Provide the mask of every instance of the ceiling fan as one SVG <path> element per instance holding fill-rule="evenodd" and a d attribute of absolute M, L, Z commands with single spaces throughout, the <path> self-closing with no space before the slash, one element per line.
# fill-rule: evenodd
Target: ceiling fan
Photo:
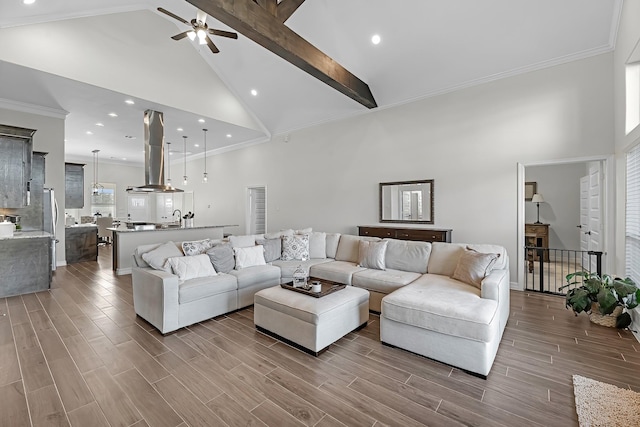
<path fill-rule="evenodd" d="M 209 37 L 209 34 L 228 38 L 237 39 L 238 37 L 237 33 L 214 29 L 209 29 L 206 23 L 207 14 L 199 10 L 197 12 L 197 16 L 189 22 L 182 18 L 163 8 L 158 7 L 158 11 L 167 15 L 193 28 L 170 38 L 177 41 L 187 37 L 191 40 L 195 40 L 196 36 L 198 38 L 201 45 L 206 44 L 213 53 L 219 53 L 219 50 Z"/>

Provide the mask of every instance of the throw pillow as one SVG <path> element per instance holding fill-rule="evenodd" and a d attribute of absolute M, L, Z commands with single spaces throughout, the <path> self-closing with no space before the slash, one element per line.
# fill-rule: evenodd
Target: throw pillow
<path fill-rule="evenodd" d="M 274 261 L 280 259 L 282 250 L 282 243 L 281 238 L 277 238 L 267 239 L 260 239 L 256 240 L 256 244 L 263 245 L 265 254 L 264 252 L 265 262 L 269 263 Z"/>
<path fill-rule="evenodd" d="M 264 249 L 262 245 L 257 245 L 252 247 L 238 248 L 233 248 L 235 255 L 235 269 L 238 270 L 249 267 L 254 266 L 262 265 L 266 265 L 264 254 Z"/>
<path fill-rule="evenodd" d="M 188 241 L 182 242 L 182 249 L 185 255 L 190 256 L 198 255 L 204 253 L 214 245 L 214 241 L 210 239 L 203 239 L 205 240 L 193 241 Z"/>
<path fill-rule="evenodd" d="M 466 248 L 459 257 L 455 271 L 451 277 L 456 280 L 469 284 L 481 289 L 481 282 L 492 270 L 492 268 L 499 256 L 499 254 L 491 253 L 481 253 L 469 248 Z"/>
<path fill-rule="evenodd" d="M 285 230 L 281 230 L 277 232 L 269 233 L 265 233 L 264 236 L 265 239 L 273 239 L 277 238 L 279 239 L 286 235 L 293 235 L 294 231 L 292 229 L 289 229 Z"/>
<path fill-rule="evenodd" d="M 167 259 L 173 257 L 182 257 L 183 255 L 174 242 L 170 241 L 168 242 L 157 247 L 157 248 L 143 254 L 142 255 L 143 260 L 153 268 L 159 270 L 171 273 L 171 266 L 167 264 Z"/>
<path fill-rule="evenodd" d="M 335 259 L 339 241 L 341 233 L 326 233 L 326 258 L 330 258 Z"/>
<path fill-rule="evenodd" d="M 304 261 L 309 259 L 309 234 L 301 234 L 303 235 L 284 236 L 282 239 L 282 254 L 281 259 L 285 261 L 296 260 L 300 260 Z"/>
<path fill-rule="evenodd" d="M 190 256 L 174 257 L 168 258 L 168 264 L 172 267 L 173 273 L 178 276 L 179 280 L 183 281 L 196 278 L 214 276 L 217 274 L 209 259 L 208 255 L 204 254 Z"/>
<path fill-rule="evenodd" d="M 385 270 L 385 257 L 388 241 L 378 241 L 380 242 L 364 241 L 359 241 L 359 252 L 358 265 L 361 267 L 381 270 Z"/>
<path fill-rule="evenodd" d="M 248 247 L 255 246 L 255 235 L 249 235 L 235 236 L 233 235 L 229 237 L 229 241 L 233 248 L 244 247 Z"/>
<path fill-rule="evenodd" d="M 234 269 L 235 265 L 234 252 L 232 246 L 229 244 L 221 244 L 213 247 L 206 252 L 215 270 L 219 273 L 228 273 Z"/>
<path fill-rule="evenodd" d="M 322 232 L 312 232 L 309 236 L 309 255 L 311 259 L 326 259 L 326 233 Z"/>

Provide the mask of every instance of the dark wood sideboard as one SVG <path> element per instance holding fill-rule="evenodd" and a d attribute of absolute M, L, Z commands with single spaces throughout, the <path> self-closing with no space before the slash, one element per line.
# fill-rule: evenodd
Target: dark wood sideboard
<path fill-rule="evenodd" d="M 367 236 L 385 238 L 392 238 L 402 240 L 422 241 L 431 242 L 451 242 L 451 237 L 452 229 L 417 228 L 388 227 L 380 226 L 358 226 L 360 236 Z"/>

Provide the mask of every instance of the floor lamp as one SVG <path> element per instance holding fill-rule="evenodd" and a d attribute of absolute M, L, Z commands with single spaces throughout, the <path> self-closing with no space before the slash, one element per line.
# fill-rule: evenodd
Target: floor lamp
<path fill-rule="evenodd" d="M 534 194 L 531 201 L 537 205 L 537 220 L 534 224 L 542 224 L 540 221 L 540 213 L 539 211 L 540 203 L 544 203 L 544 200 L 541 194 L 537 193 L 535 194 Z"/>

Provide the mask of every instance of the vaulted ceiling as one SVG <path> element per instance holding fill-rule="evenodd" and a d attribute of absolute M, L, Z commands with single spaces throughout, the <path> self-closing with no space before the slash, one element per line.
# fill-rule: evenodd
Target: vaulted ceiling
<path fill-rule="evenodd" d="M 189 21 L 198 13 L 192 2 L 207 5 L 207 1 L 162 0 L 156 3 L 149 0 L 69 0 L 58 2 L 39 0 L 28 6 L 20 0 L 0 1 L 0 105 L 66 117 L 66 154 L 69 159 L 91 158 L 92 149 L 101 149 L 101 158 L 126 163 L 142 164 L 142 118 L 144 109 L 151 108 L 165 112 L 166 140 L 176 144 L 171 147 L 182 153 L 185 134 L 189 152 L 193 158 L 202 154 L 203 127 L 208 129 L 207 148 L 213 153 L 268 141 L 271 137 L 324 122 L 366 113 L 370 110 L 241 34 L 237 40 L 212 36 L 221 53 L 214 54 L 205 46 L 186 38 L 175 42 L 170 37 L 189 28 L 155 9 L 162 7 Z M 582 0 L 401 0 L 306 0 L 284 24 L 367 84 L 380 109 L 513 75 L 613 50 L 622 1 Z M 209 16 L 208 27 L 231 31 L 235 30 Z M 370 40 L 377 33 L 382 41 L 376 46 Z"/>

